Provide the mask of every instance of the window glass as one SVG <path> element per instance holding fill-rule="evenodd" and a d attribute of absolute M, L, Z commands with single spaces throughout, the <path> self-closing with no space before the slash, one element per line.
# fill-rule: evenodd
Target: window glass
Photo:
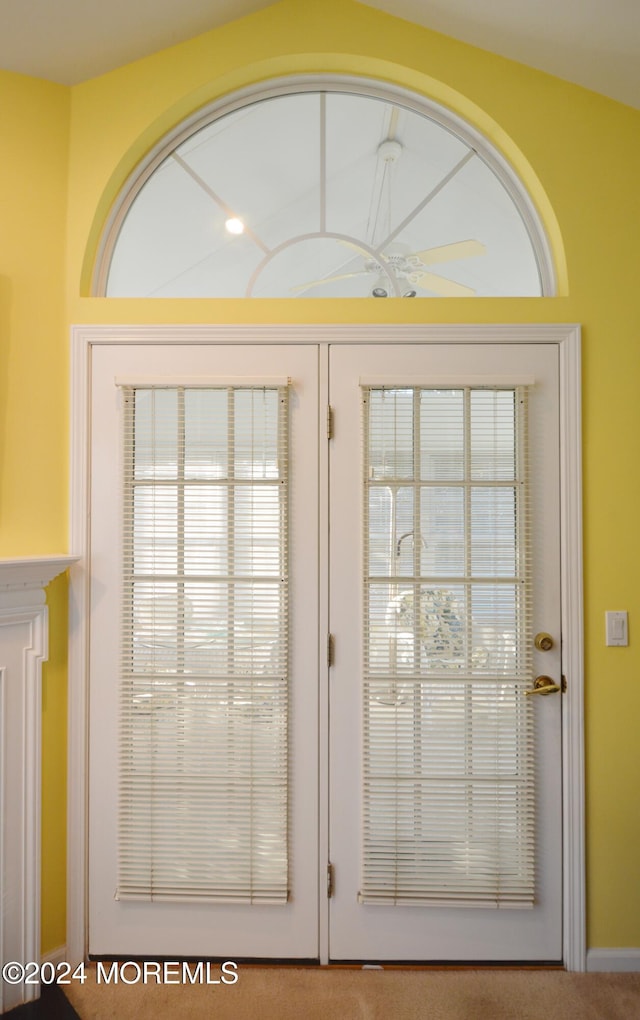
<path fill-rule="evenodd" d="M 408 105 L 397 96 L 349 93 L 336 88 L 275 95 L 202 119 L 187 137 L 167 146 L 154 172 L 142 176 L 123 200 L 118 222 L 104 247 L 104 294 L 115 297 L 412 297 L 537 296 L 543 292 L 539 262 L 517 187 L 512 188 L 475 141 L 460 136 L 443 115 L 435 118 L 428 107 L 422 113 L 417 97 Z"/>

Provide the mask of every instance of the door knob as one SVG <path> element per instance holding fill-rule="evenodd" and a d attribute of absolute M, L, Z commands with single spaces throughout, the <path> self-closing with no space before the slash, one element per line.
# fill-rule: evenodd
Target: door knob
<path fill-rule="evenodd" d="M 525 696 L 528 696 L 537 694 L 546 695 L 560 691 L 561 687 L 554 682 L 551 677 L 544 675 L 540 675 L 535 679 L 533 688 L 525 691 Z"/>

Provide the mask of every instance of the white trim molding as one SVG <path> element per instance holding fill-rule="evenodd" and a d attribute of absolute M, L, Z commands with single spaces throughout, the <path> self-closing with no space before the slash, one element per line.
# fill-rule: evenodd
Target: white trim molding
<path fill-rule="evenodd" d="M 0 960 L 22 965 L 40 959 L 40 869 L 41 857 L 40 834 L 41 782 L 41 667 L 48 654 L 48 616 L 44 588 L 75 559 L 64 555 L 0 560 L 0 903 Z M 38 997 L 39 985 L 11 984 L 1 981 L 0 986 L 0 1013 Z"/>
<path fill-rule="evenodd" d="M 563 827 L 564 964 L 569 971 L 584 972 L 586 965 L 586 901 L 584 715 L 583 535 L 582 522 L 581 334 L 577 328 L 560 347 L 560 451 L 562 670 L 567 683 L 563 714 Z"/>
<path fill-rule="evenodd" d="M 66 945 L 64 945 L 52 950 L 47 953 L 42 955 L 41 960 L 41 965 L 46 963 L 52 965 L 57 968 L 61 964 L 67 962 L 67 950 Z"/>
<path fill-rule="evenodd" d="M 586 954 L 584 779 L 583 612 L 580 327 L 574 324 L 347 325 L 176 325 L 172 326 L 82 325 L 72 329 L 71 517 L 71 548 L 78 549 L 88 564 L 90 549 L 89 523 L 91 406 L 90 395 L 92 349 L 103 344 L 316 344 L 429 343 L 502 344 L 549 344 L 557 346 L 560 362 L 561 468 L 561 554 L 563 638 L 563 674 L 568 682 L 563 704 L 563 746 L 564 902 L 563 959 L 568 971 L 584 971 L 587 965 Z M 69 780 L 67 944 L 69 963 L 76 964 L 85 959 L 87 930 L 87 763 L 88 759 L 87 676 L 90 607 L 88 570 L 71 570 L 69 677 Z M 320 839 L 326 842 L 328 835 L 324 829 Z"/>
<path fill-rule="evenodd" d="M 588 950 L 586 968 L 587 972 L 640 972 L 640 948 L 593 948 Z"/>

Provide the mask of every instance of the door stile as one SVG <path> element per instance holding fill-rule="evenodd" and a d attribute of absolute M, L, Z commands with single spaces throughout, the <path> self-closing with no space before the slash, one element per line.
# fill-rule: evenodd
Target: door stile
<path fill-rule="evenodd" d="M 318 685 L 318 718 L 319 722 L 318 745 L 318 799 L 319 809 L 318 830 L 319 834 L 318 875 L 319 960 L 321 966 L 329 963 L 329 914 L 330 902 L 327 892 L 327 867 L 330 860 L 329 808 L 330 800 L 329 753 L 329 724 L 330 690 L 332 668 L 329 664 L 326 648 L 330 625 L 329 609 L 330 603 L 330 581 L 329 570 L 321 568 L 329 562 L 329 461 L 331 440 L 327 428 L 327 409 L 330 403 L 329 380 L 329 345 L 321 343 L 318 347 L 318 406 L 319 410 L 318 433 L 319 506 L 318 513 L 319 596 L 318 657 L 319 670 Z"/>

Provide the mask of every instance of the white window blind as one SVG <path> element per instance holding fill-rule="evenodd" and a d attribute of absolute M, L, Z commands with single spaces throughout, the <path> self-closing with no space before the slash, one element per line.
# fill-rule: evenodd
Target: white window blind
<path fill-rule="evenodd" d="M 364 784 L 362 902 L 528 907 L 534 898 L 534 769 L 533 714 L 523 691 L 531 684 L 531 556 L 527 461 L 527 386 L 438 388 L 363 386 L 364 484 Z"/>
<path fill-rule="evenodd" d="M 158 386 L 130 385 L 121 388 L 124 406 L 122 628 L 119 807 L 119 899 L 211 900 L 217 902 L 284 903 L 288 895 L 288 561 L 288 389 L 283 385 Z"/>

